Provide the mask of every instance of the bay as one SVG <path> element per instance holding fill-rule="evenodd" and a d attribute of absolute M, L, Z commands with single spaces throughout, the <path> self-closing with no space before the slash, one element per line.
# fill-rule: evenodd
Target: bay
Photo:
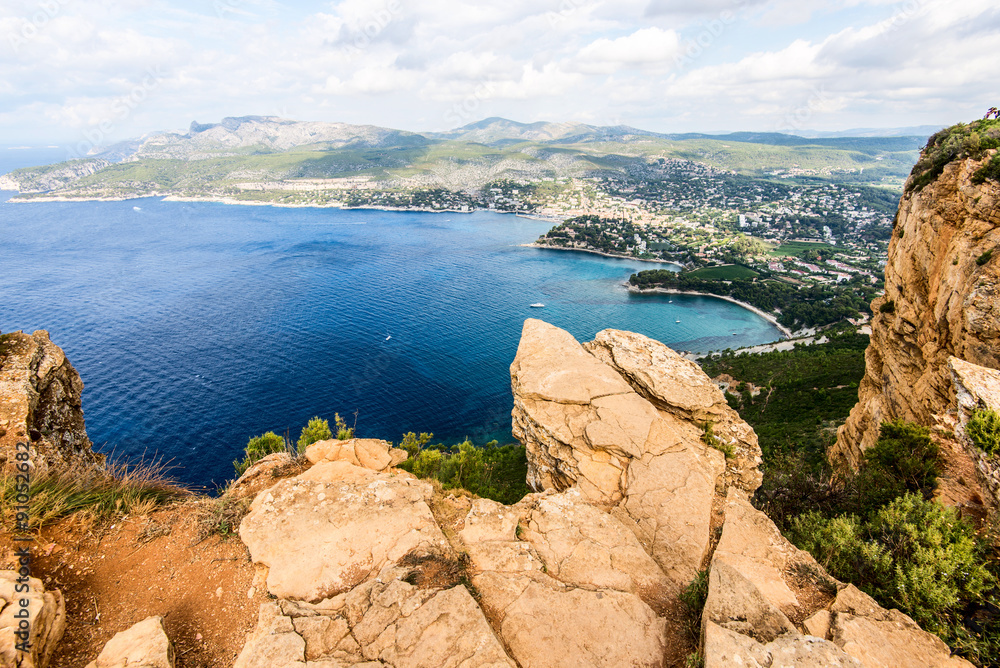
<path fill-rule="evenodd" d="M 652 264 L 523 247 L 549 228 L 547 223 L 490 212 L 467 214 L 236 206 L 141 199 L 132 201 L 14 204 L 0 196 L 0 331 L 47 329 L 83 377 L 87 431 L 99 450 L 117 457 L 170 460 L 175 477 L 191 485 L 211 487 L 233 477 L 232 465 L 249 437 L 271 429 L 296 439 L 301 428 L 314 414 L 331 419 L 336 411 L 363 436 L 399 441 L 404 431 L 427 431 L 443 442 L 510 440 L 510 366 L 525 318 L 540 317 L 587 341 L 603 328 L 635 330 L 682 350 L 699 351 L 758 344 L 779 339 L 779 332 L 762 318 L 735 305 L 714 298 L 629 295 L 622 285 L 631 274 Z"/>

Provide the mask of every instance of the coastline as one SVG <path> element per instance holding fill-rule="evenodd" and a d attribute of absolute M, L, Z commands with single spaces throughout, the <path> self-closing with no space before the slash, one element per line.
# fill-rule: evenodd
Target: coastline
<path fill-rule="evenodd" d="M 789 329 L 779 323 L 774 315 L 745 302 L 740 301 L 728 296 L 692 291 L 685 291 L 660 287 L 647 289 L 640 289 L 628 283 L 624 283 L 630 293 L 635 294 L 673 294 L 694 296 L 711 297 L 727 301 L 737 305 L 760 316 L 776 327 L 782 334 L 786 338 L 794 338 L 795 334 Z"/>
<path fill-rule="evenodd" d="M 72 197 L 60 195 L 19 198 L 18 191 L 13 190 L 18 194 L 6 201 L 20 204 L 70 202 L 118 202 L 142 199 L 157 198 L 165 202 L 214 203 L 241 206 L 268 206 L 280 208 L 307 208 L 353 210 L 373 210 L 393 212 L 408 212 L 470 214 L 479 211 L 484 211 L 503 214 L 512 214 L 523 218 L 553 223 L 560 221 L 519 212 L 507 211 L 497 211 L 493 209 L 472 209 L 468 210 L 415 207 L 359 206 L 345 206 L 342 202 L 318 203 L 289 203 L 245 200 L 222 196 L 195 196 L 167 195 L 156 193 L 117 197 L 90 196 L 84 197 Z"/>
<path fill-rule="evenodd" d="M 546 245 L 534 242 L 520 245 L 522 247 L 564 251 L 588 253 L 615 259 L 621 259 L 660 264 L 668 264 L 683 269 L 683 266 L 675 262 L 659 259 L 648 259 L 625 255 L 608 253 L 591 249 L 573 248 Z"/>

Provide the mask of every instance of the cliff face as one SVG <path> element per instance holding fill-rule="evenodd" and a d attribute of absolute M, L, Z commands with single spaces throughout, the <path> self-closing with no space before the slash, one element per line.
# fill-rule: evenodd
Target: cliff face
<path fill-rule="evenodd" d="M 34 475 L 64 471 L 80 467 L 92 467 L 103 462 L 103 456 L 93 452 L 91 443 L 86 434 L 81 399 L 83 384 L 78 374 L 58 346 L 52 343 L 47 332 L 40 330 L 30 335 L 20 332 L 5 334 L 0 340 L 0 471 L 10 469 L 14 463 L 19 442 L 28 444 Z"/>
<path fill-rule="evenodd" d="M 829 454 L 835 464 L 857 469 L 864 451 L 877 440 L 880 422 L 901 418 L 932 427 L 935 415 L 948 411 L 956 402 L 948 360 L 952 356 L 982 367 L 1000 370 L 1000 186 L 994 181 L 972 184 L 971 176 L 989 160 L 989 155 L 980 160 L 957 160 L 947 165 L 941 175 L 921 190 L 908 190 L 902 199 L 888 254 L 885 297 L 873 301 L 872 337 L 866 356 L 866 374 L 859 388 L 859 403 L 855 406 Z"/>

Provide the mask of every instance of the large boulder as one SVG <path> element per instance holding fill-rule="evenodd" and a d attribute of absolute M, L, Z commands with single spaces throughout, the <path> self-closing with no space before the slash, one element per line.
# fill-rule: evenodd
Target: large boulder
<path fill-rule="evenodd" d="M 28 577 L 26 582 L 19 582 L 20 575 L 15 571 L 0 571 L 0 668 L 46 668 L 59 641 L 64 633 L 66 622 L 65 602 L 60 590 L 46 590 L 40 579 Z M 25 652 L 18 649 L 18 645 L 29 648 Z M 28 591 L 21 591 L 26 584 Z"/>
<path fill-rule="evenodd" d="M 158 616 L 152 616 L 115 635 L 105 646 L 97 658 L 85 668 L 175 668 L 175 653 L 163 627 L 163 619 Z"/>
<path fill-rule="evenodd" d="M 332 439 L 315 443 L 307 447 L 305 454 L 308 460 L 314 464 L 322 462 L 344 461 L 353 465 L 380 472 L 397 465 L 407 459 L 408 455 L 405 450 L 391 447 L 390 443 L 377 439 L 356 439 L 340 440 Z"/>
<path fill-rule="evenodd" d="M 428 551 L 441 550 L 447 544 L 427 504 L 432 494 L 431 485 L 407 475 L 377 474 L 341 461 L 321 463 L 296 478 L 285 480 L 258 495 L 240 526 L 239 532 L 254 561 L 268 566 L 267 588 L 277 597 L 313 601 L 323 599 L 352 588 L 386 565 L 417 549 Z"/>

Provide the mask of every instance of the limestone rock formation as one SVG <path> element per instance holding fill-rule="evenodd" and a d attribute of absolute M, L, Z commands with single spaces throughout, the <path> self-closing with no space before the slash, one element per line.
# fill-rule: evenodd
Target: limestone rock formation
<path fill-rule="evenodd" d="M 46 590 L 42 582 L 35 578 L 29 578 L 26 583 L 18 583 L 19 575 L 16 571 L 0 571 L 0 668 L 46 668 L 66 627 L 65 603 L 60 590 Z M 26 652 L 17 650 L 17 646 L 26 642 L 30 649 Z M 19 588 L 25 584 L 28 588 L 26 592 Z M 22 606 L 22 601 L 27 602 L 27 606 Z"/>
<path fill-rule="evenodd" d="M 962 666 L 943 643 L 897 611 L 886 611 L 859 592 L 829 577 L 811 557 L 788 543 L 769 519 L 750 505 L 747 494 L 759 483 L 757 439 L 696 368 L 679 361 L 671 351 L 638 335 L 607 330 L 584 348 L 563 330 L 529 319 L 512 370 L 515 432 L 527 443 L 532 484 L 540 490 L 509 506 L 485 499 L 458 500 L 392 466 L 392 453 L 383 441 L 327 441 L 306 451 L 312 468 L 259 492 L 239 530 L 254 560 L 268 569 L 267 588 L 278 599 L 261 606 L 259 620 L 237 661 L 236 668 L 282 666 L 375 668 L 543 666 L 556 668 L 683 665 L 690 648 L 678 592 L 707 567 L 709 593 L 703 616 L 705 666 Z M 704 422 L 713 422 L 736 456 L 729 459 L 705 435 Z"/>
<path fill-rule="evenodd" d="M 290 453 L 282 452 L 267 455 L 253 464 L 236 480 L 232 483 L 226 491 L 227 494 L 235 498 L 254 497 L 257 493 L 274 485 L 281 470 L 294 462 Z"/>
<path fill-rule="evenodd" d="M 382 471 L 395 466 L 407 459 L 408 455 L 405 450 L 394 448 L 387 442 L 377 439 L 351 439 L 342 441 L 333 439 L 318 442 L 309 446 L 306 451 L 306 456 L 309 461 L 315 464 L 324 461 L 344 461 L 356 466 L 367 468 L 374 471 Z"/>
<path fill-rule="evenodd" d="M 34 475 L 39 476 L 49 471 L 60 472 L 80 467 L 89 468 L 103 462 L 103 457 L 93 452 L 91 443 L 86 434 L 81 399 L 83 384 L 78 374 L 59 347 L 52 343 L 47 332 L 40 330 L 30 335 L 20 332 L 4 334 L 0 339 L 0 471 L 9 469 L 14 465 L 19 443 L 27 444 Z"/>
<path fill-rule="evenodd" d="M 641 395 L 662 413 L 670 414 L 692 425 L 711 425 L 713 435 L 732 451 L 727 460 L 726 480 L 752 494 L 761 484 L 761 452 L 756 434 L 728 404 L 721 390 L 695 363 L 684 358 L 663 344 L 636 333 L 613 330 L 603 330 L 597 334 L 594 341 L 583 344 L 586 349 L 617 371 Z"/>
<path fill-rule="evenodd" d="M 175 668 L 175 654 L 171 643 L 163 627 L 162 617 L 154 616 L 135 624 L 127 630 L 117 633 L 105 646 L 97 658 L 86 666 L 86 668 Z"/>
<path fill-rule="evenodd" d="M 511 372 L 514 397 L 513 434 L 526 444 L 529 466 L 528 480 L 533 488 L 561 490 L 577 484 L 584 498 L 629 519 L 628 524 L 662 569 L 681 587 L 699 570 L 708 550 L 717 490 L 732 484 L 749 494 L 760 484 L 760 450 L 752 429 L 728 408 L 721 393 L 699 369 L 659 343 L 637 334 L 606 330 L 592 343 L 582 347 L 567 332 L 538 320 L 527 320 Z M 706 423 L 717 421 L 719 437 L 735 456 L 728 461 L 721 449 L 707 445 Z"/>
<path fill-rule="evenodd" d="M 275 666 L 339 667 L 368 668 L 391 666 L 399 668 L 440 666 L 444 668 L 474 667 L 491 668 L 514 668 L 473 598 L 463 586 L 444 589 L 418 587 L 406 581 L 413 571 L 409 568 L 389 565 L 374 578 L 343 594 L 312 604 L 284 600 L 261 605 L 259 623 L 233 668 L 271 668 Z"/>
<path fill-rule="evenodd" d="M 885 271 L 886 295 L 873 302 L 872 336 L 866 355 L 866 374 L 859 388 L 859 399 L 830 453 L 831 460 L 845 467 L 858 468 L 863 451 L 875 443 L 881 422 L 901 418 L 931 427 L 934 414 L 945 412 L 955 399 L 947 360 L 952 356 L 985 368 L 1000 369 L 1000 252 L 986 255 L 1000 246 L 1000 186 L 989 180 L 979 186 L 971 182 L 972 175 L 990 156 L 978 161 L 967 159 L 950 162 L 938 178 L 920 191 L 908 188 L 901 201 Z"/>

